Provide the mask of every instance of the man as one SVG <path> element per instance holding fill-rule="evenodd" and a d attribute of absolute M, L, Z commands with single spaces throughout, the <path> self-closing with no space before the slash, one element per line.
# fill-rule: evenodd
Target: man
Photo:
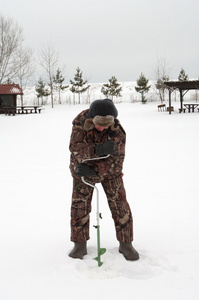
<path fill-rule="evenodd" d="M 116 108 L 110 99 L 96 100 L 91 104 L 90 108 L 81 112 L 73 121 L 73 125 L 69 148 L 71 152 L 70 168 L 73 179 L 73 189 L 71 211 L 71 239 L 74 243 L 74 247 L 69 256 L 73 258 L 77 258 L 82 259 L 87 253 L 87 241 L 89 238 L 89 215 L 91 211 L 91 204 L 93 188 L 85 184 L 81 180 L 81 176 L 86 177 L 86 180 L 92 184 L 101 183 L 106 194 L 114 223 L 115 224 L 116 236 L 119 242 L 119 252 L 122 253 L 127 260 L 135 260 L 139 259 L 139 253 L 132 247 L 133 235 L 133 223 L 131 211 L 127 200 L 122 177 L 123 177 L 122 171 L 125 154 L 125 149 L 126 135 L 124 130 L 120 124 L 117 118 L 118 113 Z M 83 159 L 93 158 L 110 154 L 109 158 L 82 163 Z"/>

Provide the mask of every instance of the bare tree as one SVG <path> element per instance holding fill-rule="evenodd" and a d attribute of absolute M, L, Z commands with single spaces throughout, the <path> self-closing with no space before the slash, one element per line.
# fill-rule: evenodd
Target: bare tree
<path fill-rule="evenodd" d="M 22 46 L 17 50 L 16 57 L 17 55 L 18 65 L 18 71 L 16 77 L 23 91 L 30 83 L 30 81 L 33 76 L 34 71 L 33 58 L 33 53 L 31 49 L 27 48 L 22 48 Z M 21 104 L 23 107 L 23 95 L 21 95 Z"/>
<path fill-rule="evenodd" d="M 22 28 L 13 19 L 7 18 L 7 19 L 0 15 L 0 84 L 12 79 L 15 77 L 19 69 L 19 67 L 17 57 L 17 52 L 20 46 L 23 41 Z"/>
<path fill-rule="evenodd" d="M 55 74 L 55 70 L 57 66 L 58 58 L 58 53 L 57 53 L 52 45 L 46 45 L 40 50 L 39 55 L 39 64 L 42 66 L 46 73 L 48 84 L 50 88 L 50 90 L 52 109 L 54 106 L 54 98 L 53 75 Z"/>
<path fill-rule="evenodd" d="M 168 64 L 165 58 L 161 59 L 158 59 L 158 63 L 155 71 L 156 73 L 156 81 L 157 79 L 155 86 L 158 91 L 158 94 L 160 98 L 162 104 L 165 100 L 165 93 L 167 88 L 164 83 L 164 82 L 169 80 L 169 74 L 168 76 L 169 71 L 168 68 Z"/>

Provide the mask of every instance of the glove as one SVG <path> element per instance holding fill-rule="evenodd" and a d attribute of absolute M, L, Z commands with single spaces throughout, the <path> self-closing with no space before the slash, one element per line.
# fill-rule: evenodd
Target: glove
<path fill-rule="evenodd" d="M 93 176 L 97 174 L 94 169 L 94 167 L 90 167 L 86 164 L 82 163 L 78 164 L 77 165 L 77 171 L 76 175 L 79 176 L 87 176 L 85 177 Z"/>
<path fill-rule="evenodd" d="M 102 144 L 95 146 L 95 151 L 98 156 L 108 155 L 109 154 L 115 154 L 115 148 L 116 144 L 114 140 L 108 140 L 108 141 L 103 144 Z"/>

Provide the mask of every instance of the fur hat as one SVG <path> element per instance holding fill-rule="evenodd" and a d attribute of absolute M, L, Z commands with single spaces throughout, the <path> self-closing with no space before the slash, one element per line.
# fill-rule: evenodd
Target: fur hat
<path fill-rule="evenodd" d="M 115 106 L 111 100 L 109 99 L 104 99 L 102 100 L 96 100 L 93 102 L 92 103 L 89 109 L 88 116 L 89 117 L 85 120 L 84 127 L 86 130 L 90 130 L 91 129 L 96 125 L 103 127 L 108 127 L 112 125 L 113 125 L 114 121 L 118 114 L 118 112 Z"/>

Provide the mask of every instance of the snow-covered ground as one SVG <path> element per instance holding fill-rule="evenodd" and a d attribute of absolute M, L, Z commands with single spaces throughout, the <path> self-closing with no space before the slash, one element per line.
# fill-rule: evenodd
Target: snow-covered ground
<path fill-rule="evenodd" d="M 157 112 L 157 102 L 144 105 L 137 103 L 117 103 L 120 120 L 127 133 L 127 143 L 124 170 L 124 180 L 128 198 L 134 217 L 134 229 L 135 239 L 133 244 L 140 254 L 140 260 L 135 262 L 127 262 L 119 252 L 113 224 L 104 193 L 99 184 L 100 194 L 100 210 L 103 216 L 101 223 L 101 246 L 106 248 L 107 252 L 102 256 L 103 265 L 99 268 L 92 258 L 96 256 L 96 230 L 92 227 L 95 223 L 96 203 L 95 194 L 93 200 L 93 209 L 91 214 L 91 238 L 88 244 L 88 253 L 83 260 L 73 260 L 67 256 L 73 245 L 70 241 L 70 209 L 72 182 L 69 170 L 69 152 L 68 148 L 72 120 L 86 105 L 48 107 L 40 114 L 8 116 L 0 115 L 1 133 L 0 162 L 0 238 L 1 242 L 0 253 L 0 299 L 5 300 L 73 300 L 124 299 L 182 300 L 187 299 L 196 300 L 199 296 L 199 241 L 198 237 L 199 219 L 199 194 L 198 185 L 199 163 L 199 112 L 178 114 L 179 103 L 174 103 L 175 112 L 170 115 L 166 112 Z"/>

